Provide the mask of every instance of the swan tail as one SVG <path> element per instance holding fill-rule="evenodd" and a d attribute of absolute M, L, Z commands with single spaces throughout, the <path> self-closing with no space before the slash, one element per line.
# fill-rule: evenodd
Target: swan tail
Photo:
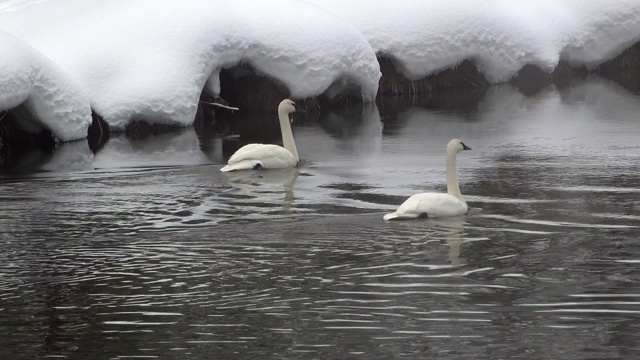
<path fill-rule="evenodd" d="M 254 160 L 250 161 L 241 161 L 229 164 L 220 169 L 221 172 L 226 172 L 240 170 L 247 170 L 260 169 L 263 167 L 260 161 L 257 161 Z"/>
<path fill-rule="evenodd" d="M 384 215 L 383 219 L 386 221 L 395 220 L 401 220 L 414 219 L 419 217 L 419 215 L 413 214 L 400 214 L 396 212 L 392 213 L 391 213 Z"/>
<path fill-rule="evenodd" d="M 384 215 L 383 219 L 386 221 L 392 220 L 395 219 L 396 219 L 400 216 L 396 213 L 390 213 L 385 215 Z"/>

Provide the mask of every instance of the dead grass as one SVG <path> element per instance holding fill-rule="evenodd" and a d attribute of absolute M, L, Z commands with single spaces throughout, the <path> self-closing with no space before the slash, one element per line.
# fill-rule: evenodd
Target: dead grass
<path fill-rule="evenodd" d="M 6 161 L 5 155 L 7 147 L 9 146 L 7 142 L 8 134 L 8 130 L 4 120 L 7 116 L 7 112 L 0 112 L 0 167 L 2 167 Z"/>
<path fill-rule="evenodd" d="M 599 75 L 616 82 L 627 89 L 635 93 L 640 93 L 640 41 L 626 50 L 621 54 L 615 58 L 599 66 L 596 71 Z"/>
<path fill-rule="evenodd" d="M 379 86 L 378 97 L 385 96 L 410 95 L 429 93 L 445 90 L 456 89 L 479 89 L 487 86 L 488 83 L 483 75 L 477 69 L 473 63 L 469 61 L 465 61 L 456 66 L 418 80 L 413 81 L 409 80 L 402 74 L 396 70 L 392 60 L 386 57 L 380 57 L 379 59 L 382 75 Z"/>

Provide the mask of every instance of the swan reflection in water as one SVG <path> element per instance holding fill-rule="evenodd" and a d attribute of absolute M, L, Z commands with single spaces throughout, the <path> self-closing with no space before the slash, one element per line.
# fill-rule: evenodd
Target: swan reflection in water
<path fill-rule="evenodd" d="M 449 275 L 460 275 L 467 270 L 459 269 L 466 264 L 466 259 L 461 257 L 461 249 L 463 242 L 465 220 L 465 216 L 453 216 L 455 217 L 437 218 L 431 218 L 418 221 L 402 222 L 398 222 L 388 223 L 393 227 L 392 232 L 398 234 L 404 238 L 412 238 L 412 242 L 416 241 L 425 246 L 424 252 L 431 254 L 434 250 L 433 246 L 435 242 L 439 245 L 443 243 L 447 245 L 449 249 L 447 258 L 448 264 L 441 268 L 448 268 L 456 270 Z"/>
<path fill-rule="evenodd" d="M 459 267 L 466 264 L 466 259 L 460 257 L 461 251 L 461 246 L 463 242 L 462 237 L 464 230 L 465 216 L 460 216 L 456 217 L 453 217 L 437 219 L 430 219 L 426 222 L 431 225 L 437 231 L 433 237 L 436 238 L 441 238 L 445 240 L 449 248 L 448 258 L 452 267 Z"/>
<path fill-rule="evenodd" d="M 243 196 L 243 201 L 258 201 L 265 204 L 272 204 L 271 206 L 275 207 L 281 204 L 283 212 L 286 214 L 292 213 L 294 198 L 294 188 L 299 175 L 299 168 L 286 168 L 284 169 L 273 169 L 258 171 L 243 171 L 227 172 L 223 175 L 227 180 L 232 189 L 228 190 L 235 194 L 238 201 L 237 195 Z"/>

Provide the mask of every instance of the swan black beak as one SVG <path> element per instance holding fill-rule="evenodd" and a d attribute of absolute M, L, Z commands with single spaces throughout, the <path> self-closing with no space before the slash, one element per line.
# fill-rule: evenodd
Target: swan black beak
<path fill-rule="evenodd" d="M 462 142 L 461 143 L 463 147 L 463 150 L 472 150 L 471 148 L 466 145 Z"/>

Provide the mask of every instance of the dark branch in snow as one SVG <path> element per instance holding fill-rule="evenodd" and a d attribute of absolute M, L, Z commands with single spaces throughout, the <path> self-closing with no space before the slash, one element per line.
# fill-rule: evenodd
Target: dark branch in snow
<path fill-rule="evenodd" d="M 239 108 L 230 106 L 225 103 L 217 102 L 209 102 L 201 100 L 198 100 L 202 103 L 206 104 L 223 108 L 233 111 L 239 111 Z M 220 99 L 220 100 L 224 102 L 224 100 Z M 216 99 L 217 100 L 220 98 Z"/>

